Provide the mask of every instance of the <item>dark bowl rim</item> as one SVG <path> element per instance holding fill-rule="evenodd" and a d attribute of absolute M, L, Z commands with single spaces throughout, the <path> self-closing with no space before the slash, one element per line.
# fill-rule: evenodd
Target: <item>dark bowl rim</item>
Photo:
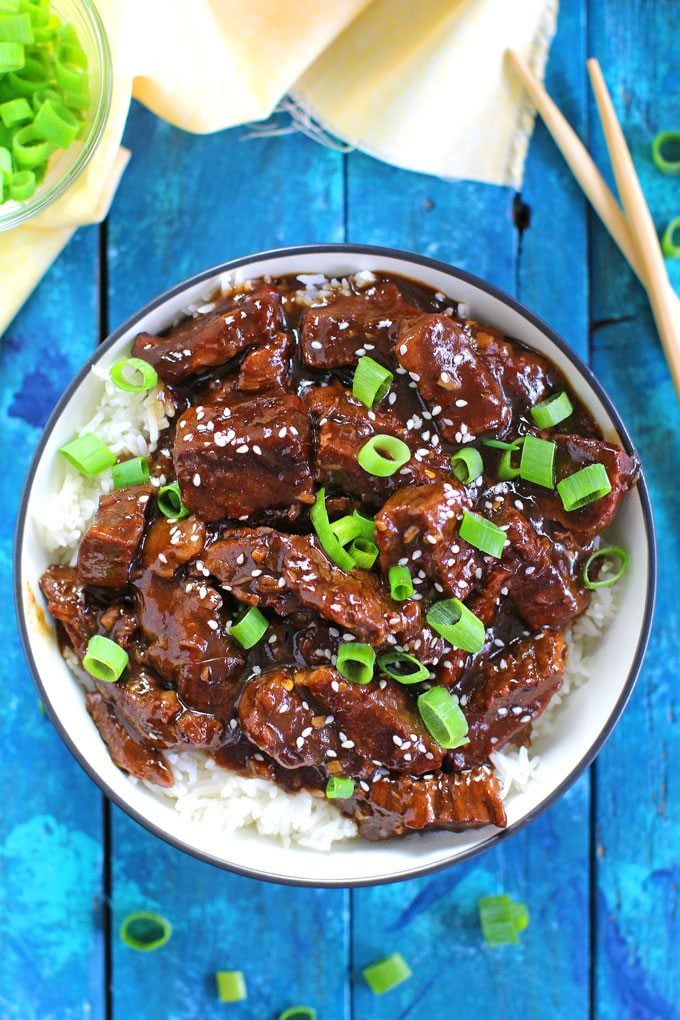
<path fill-rule="evenodd" d="M 293 246 L 268 250 L 233 259 L 198 273 L 157 296 L 129 317 L 100 344 L 68 385 L 48 419 L 32 457 L 18 509 L 13 562 L 15 607 L 23 649 L 38 693 L 55 728 L 78 763 L 104 794 L 137 823 L 172 846 L 204 862 L 243 876 L 284 885 L 323 888 L 352 888 L 378 885 L 418 878 L 464 862 L 496 846 L 523 829 L 561 798 L 591 764 L 607 742 L 635 687 L 650 638 L 656 597 L 657 557 L 655 530 L 648 488 L 642 469 L 637 485 L 642 510 L 648 557 L 648 573 L 643 620 L 635 655 L 620 697 L 595 742 L 555 790 L 523 818 L 452 859 L 373 878 L 342 881 L 293 878 L 226 863 L 208 852 L 194 848 L 147 819 L 118 795 L 87 761 L 61 723 L 48 698 L 33 656 L 26 617 L 24 611 L 21 560 L 29 497 L 36 470 L 44 448 L 67 403 L 89 373 L 93 364 L 140 319 L 188 288 L 228 272 L 268 259 L 284 259 L 299 255 L 356 254 L 395 259 L 441 272 L 452 279 L 471 284 L 512 309 L 538 329 L 563 353 L 596 393 L 613 421 L 624 448 L 629 454 L 637 456 L 631 437 L 612 401 L 590 368 L 548 324 L 512 296 L 490 283 L 440 260 L 390 247 L 345 243 L 328 243 Z"/>

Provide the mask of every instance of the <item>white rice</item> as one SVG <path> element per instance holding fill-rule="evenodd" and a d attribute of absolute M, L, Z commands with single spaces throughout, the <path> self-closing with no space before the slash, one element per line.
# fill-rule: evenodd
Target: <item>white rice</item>
<path fill-rule="evenodd" d="M 238 776 L 202 753 L 188 750 L 164 754 L 176 780 L 170 789 L 143 782 L 157 798 L 172 805 L 182 817 L 226 834 L 252 824 L 263 835 L 277 838 L 286 846 L 294 843 L 326 852 L 335 842 L 357 836 L 356 826 L 321 795 L 305 791 L 290 793 L 265 779 Z M 161 385 L 145 394 L 125 393 L 109 382 L 108 371 L 95 365 L 91 371 L 100 381 L 96 412 L 76 433 L 94 433 L 116 454 L 148 455 L 156 450 L 160 433 L 175 412 Z M 84 478 L 61 457 L 53 493 L 35 517 L 51 556 L 61 562 L 75 563 L 79 542 L 92 521 L 101 495 L 113 489 L 110 469 L 93 479 Z M 565 633 L 568 650 L 563 685 L 532 730 L 535 737 L 549 733 L 556 713 L 568 694 L 588 679 L 588 647 L 599 637 L 615 613 L 614 588 L 595 590 L 588 609 Z M 541 762 L 526 747 L 508 748 L 491 756 L 505 799 L 541 780 Z M 332 294 L 350 294 L 349 280 L 331 280 L 311 274 L 298 277 L 302 286 L 293 299 L 307 305 L 322 303 Z M 247 288 L 249 282 L 232 273 L 221 282 L 223 291 Z M 368 271 L 352 279 L 359 286 L 367 286 L 376 279 Z M 186 310 L 190 315 L 210 310 L 202 300 Z M 141 781 L 130 777 L 130 782 L 138 785 Z M 165 484 L 162 476 L 153 483 Z"/>

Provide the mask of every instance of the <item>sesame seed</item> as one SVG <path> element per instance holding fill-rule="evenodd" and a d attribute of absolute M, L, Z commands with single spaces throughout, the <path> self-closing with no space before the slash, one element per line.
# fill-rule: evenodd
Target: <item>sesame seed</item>
<path fill-rule="evenodd" d="M 460 408 L 465 407 L 469 404 L 466 400 L 462 399 L 457 399 L 455 402 L 455 406 L 459 407 Z"/>
<path fill-rule="evenodd" d="M 199 473 L 195 473 L 192 480 L 195 487 L 199 487 L 201 483 L 201 477 Z"/>
<path fill-rule="evenodd" d="M 236 453 L 240 454 L 244 454 L 248 452 L 249 448 L 247 444 L 242 444 L 236 448 Z"/>

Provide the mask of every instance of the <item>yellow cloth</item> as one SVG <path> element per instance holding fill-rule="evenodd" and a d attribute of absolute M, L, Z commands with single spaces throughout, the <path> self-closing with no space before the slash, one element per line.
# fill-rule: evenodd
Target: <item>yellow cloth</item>
<path fill-rule="evenodd" d="M 434 174 L 518 185 L 533 118 L 516 85 L 503 70 L 502 52 L 511 44 L 541 73 L 554 27 L 557 0 L 429 0 L 416 6 L 409 0 L 185 0 L 96 0 L 107 30 L 112 53 L 114 86 L 112 106 L 102 139 L 86 171 L 64 196 L 28 224 L 0 234 L 0 334 L 79 225 L 104 219 L 130 154 L 120 144 L 132 95 L 176 126 L 201 134 L 268 117 L 289 91 L 327 130 L 383 159 L 401 166 Z"/>

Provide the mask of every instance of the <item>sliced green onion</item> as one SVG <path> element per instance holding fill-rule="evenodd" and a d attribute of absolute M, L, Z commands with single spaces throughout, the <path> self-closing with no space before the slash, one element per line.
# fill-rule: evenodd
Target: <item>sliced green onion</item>
<path fill-rule="evenodd" d="M 388 576 L 392 598 L 396 601 L 403 601 L 411 597 L 414 593 L 414 588 L 411 576 L 409 570 L 405 566 L 399 565 L 395 565 L 389 568 Z"/>
<path fill-rule="evenodd" d="M 32 123 L 36 133 L 44 138 L 56 148 L 66 149 L 75 139 L 79 133 L 81 125 L 78 119 L 66 106 L 48 99 L 43 102 Z"/>
<path fill-rule="evenodd" d="M 401 440 L 396 437 L 385 434 L 379 434 L 372 437 L 363 445 L 358 454 L 357 459 L 359 464 L 367 473 L 377 477 L 388 477 L 392 475 L 407 463 L 411 457 L 411 452 L 408 446 Z"/>
<path fill-rule="evenodd" d="M 355 787 L 354 781 L 350 778 L 344 777 L 334 777 L 329 778 L 326 787 L 325 792 L 327 799 L 348 799 L 353 795 Z"/>
<path fill-rule="evenodd" d="M 59 449 L 59 453 L 82 474 L 87 477 L 94 477 L 98 475 L 104 470 L 116 464 L 116 456 L 94 433 L 86 433 L 75 438 Z"/>
<path fill-rule="evenodd" d="M 425 726 L 436 743 L 444 749 L 454 749 L 468 743 L 468 723 L 457 701 L 445 687 L 433 687 L 418 696 L 417 703 L 419 712 Z"/>
<path fill-rule="evenodd" d="M 243 1001 L 247 999 L 247 990 L 243 972 L 239 971 L 220 971 L 215 974 L 218 1001 L 229 1003 Z"/>
<path fill-rule="evenodd" d="M 457 451 L 451 458 L 450 463 L 454 475 L 462 484 L 468 485 L 483 474 L 483 461 L 479 452 L 471 447 Z"/>
<path fill-rule="evenodd" d="M 524 437 L 515 442 L 512 447 L 503 451 L 500 460 L 498 470 L 498 480 L 505 481 L 513 480 L 520 476 L 520 466 L 513 461 L 513 456 L 522 448 Z"/>
<path fill-rule="evenodd" d="M 251 606 L 240 620 L 231 627 L 230 634 L 241 644 L 244 649 L 249 649 L 259 642 L 268 629 L 269 624 L 266 618 L 257 607 Z"/>
<path fill-rule="evenodd" d="M 346 642 L 341 645 L 338 651 L 335 667 L 340 675 L 350 682 L 361 685 L 366 685 L 372 680 L 376 655 L 374 650 L 370 645 L 357 642 Z"/>
<path fill-rule="evenodd" d="M 17 166 L 27 169 L 32 169 L 46 162 L 48 158 L 54 150 L 53 146 L 36 132 L 34 124 L 28 124 L 15 132 L 12 143 L 12 153 Z"/>
<path fill-rule="evenodd" d="M 529 917 L 528 910 L 525 904 L 513 901 L 505 894 L 481 898 L 478 904 L 480 923 L 485 942 L 490 947 L 495 947 L 503 945 L 519 943 L 519 933 L 529 925 Z"/>
<path fill-rule="evenodd" d="M 188 517 L 190 512 L 183 502 L 179 482 L 175 481 L 167 485 L 163 486 L 158 490 L 157 499 L 157 506 L 160 512 L 169 519 L 180 520 Z"/>
<path fill-rule="evenodd" d="M 50 88 L 36 90 L 31 97 L 31 103 L 36 114 L 44 102 L 48 100 L 48 99 L 58 103 L 62 102 L 62 97 L 59 92 L 51 88 Z"/>
<path fill-rule="evenodd" d="M 163 947 L 169 940 L 172 933 L 172 926 L 166 918 L 154 912 L 141 911 L 130 914 L 123 920 L 119 932 L 121 940 L 129 947 L 138 951 L 150 951 Z"/>
<path fill-rule="evenodd" d="M 418 683 L 429 678 L 429 670 L 415 657 L 403 652 L 392 651 L 381 655 L 377 659 L 379 669 L 394 680 L 407 685 Z"/>
<path fill-rule="evenodd" d="M 666 174 L 676 174 L 680 172 L 680 131 L 668 131 L 658 133 L 652 141 L 652 157 L 657 169 Z"/>
<path fill-rule="evenodd" d="M 77 93 L 83 91 L 87 86 L 87 58 L 83 50 L 77 45 L 68 42 L 57 45 L 54 61 L 54 73 L 57 81 L 63 90 Z"/>
<path fill-rule="evenodd" d="M 475 654 L 482 649 L 485 639 L 485 630 L 484 623 L 477 617 L 457 598 L 453 598 L 436 602 L 427 610 L 426 617 L 428 624 L 448 642 L 454 647 Z"/>
<path fill-rule="evenodd" d="M 0 42 L 0 73 L 3 73 L 16 71 L 23 67 L 25 59 L 25 50 L 22 44 L 14 42 Z"/>
<path fill-rule="evenodd" d="M 346 515 L 330 524 L 331 529 L 338 541 L 343 546 L 347 545 L 362 533 L 359 525 L 352 514 Z"/>
<path fill-rule="evenodd" d="M 112 683 L 118 680 L 127 666 L 129 659 L 128 653 L 115 642 L 101 635 L 94 635 L 89 639 L 85 656 L 83 660 L 83 666 L 88 673 L 97 679 L 105 682 Z"/>
<path fill-rule="evenodd" d="M 666 228 L 663 235 L 661 244 L 663 253 L 669 259 L 680 258 L 680 215 L 671 221 Z"/>
<path fill-rule="evenodd" d="M 49 87 L 50 82 L 48 69 L 43 61 L 34 57 L 26 57 L 21 68 L 9 73 L 8 78 L 8 83 L 14 94 L 31 98 L 35 91 Z"/>
<path fill-rule="evenodd" d="M 36 174 L 29 170 L 21 170 L 13 174 L 9 188 L 9 195 L 11 199 L 18 201 L 23 201 L 31 197 L 35 191 L 36 185 Z"/>
<path fill-rule="evenodd" d="M 358 567 L 362 569 L 370 569 L 378 558 L 379 550 L 377 546 L 372 540 L 358 537 L 351 542 L 349 549 L 349 553 Z"/>
<path fill-rule="evenodd" d="M 4 102 L 0 104 L 0 118 L 5 126 L 10 128 L 16 125 L 33 120 L 33 112 L 27 98 L 20 97 L 15 99 Z"/>
<path fill-rule="evenodd" d="M 352 392 L 354 397 L 361 401 L 366 407 L 370 408 L 383 399 L 389 390 L 394 378 L 393 373 L 388 370 L 369 356 L 364 356 L 359 359 L 354 375 Z"/>
<path fill-rule="evenodd" d="M 482 445 L 492 448 L 502 450 L 513 450 L 517 448 L 517 440 L 509 443 L 504 441 L 491 439 L 489 440 L 482 440 Z"/>
<path fill-rule="evenodd" d="M 374 994 L 381 995 L 398 986 L 412 976 L 412 971 L 400 953 L 395 953 L 366 967 L 362 972 L 364 979 Z"/>
<path fill-rule="evenodd" d="M 278 1020 L 317 1020 L 317 1013 L 313 1008 L 303 1005 L 295 1005 L 288 1008 L 279 1014 Z"/>
<path fill-rule="evenodd" d="M 346 551 L 333 532 L 329 520 L 325 502 L 325 489 L 321 488 L 317 493 L 316 500 L 310 511 L 310 518 L 316 534 L 324 551 L 331 560 L 343 570 L 348 573 L 354 569 L 356 564 L 351 555 Z"/>
<path fill-rule="evenodd" d="M 506 540 L 505 532 L 499 527 L 481 516 L 466 510 L 463 515 L 459 530 L 460 537 L 475 548 L 496 558 L 501 558 Z"/>
<path fill-rule="evenodd" d="M 114 465 L 112 469 L 112 477 L 115 490 L 141 484 L 148 482 L 150 478 L 150 473 L 148 460 L 142 456 L 138 456 Z"/>
<path fill-rule="evenodd" d="M 583 568 L 582 574 L 584 586 L 591 590 L 612 586 L 621 578 L 625 571 L 630 558 L 628 552 L 621 547 L 607 546 L 599 549 L 590 555 Z M 591 580 L 589 572 L 591 565 L 600 559 L 619 561 L 619 565 L 614 574 L 603 579 L 595 581 Z"/>
<path fill-rule="evenodd" d="M 521 478 L 532 483 L 551 489 L 554 487 L 554 464 L 556 452 L 556 443 L 531 435 L 525 435 L 523 443 L 520 464 L 520 474 Z"/>
<path fill-rule="evenodd" d="M 593 463 L 570 475 L 558 482 L 557 490 L 565 510 L 569 512 L 579 509 L 597 500 L 611 491 L 611 487 L 605 467 L 600 463 Z"/>
<path fill-rule="evenodd" d="M 0 176 L 3 182 L 9 184 L 11 181 L 13 171 L 12 168 L 12 158 L 9 149 L 0 146 Z"/>
<path fill-rule="evenodd" d="M 373 540 L 375 533 L 375 522 L 373 519 L 365 517 L 357 511 L 355 510 L 352 515 L 353 518 L 359 528 L 359 535 L 363 538 Z"/>
<path fill-rule="evenodd" d="M 531 415 L 537 426 L 542 429 L 550 428 L 569 417 L 573 412 L 573 406 L 569 397 L 565 391 L 561 391 L 534 405 L 531 409 Z"/>
<path fill-rule="evenodd" d="M 0 14 L 0 41 L 5 42 L 11 42 L 23 44 L 30 44 L 34 42 L 34 37 L 32 24 L 29 15 L 24 13 L 3 13 Z"/>
<path fill-rule="evenodd" d="M 142 359 L 130 357 L 120 360 L 111 367 L 109 373 L 111 380 L 117 388 L 126 392 L 139 393 L 153 388 L 159 380 L 156 370 L 148 363 Z"/>

